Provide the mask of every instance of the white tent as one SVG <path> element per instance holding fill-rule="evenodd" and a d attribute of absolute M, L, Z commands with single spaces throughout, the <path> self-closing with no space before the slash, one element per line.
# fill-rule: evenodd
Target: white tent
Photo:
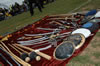
<path fill-rule="evenodd" d="M 21 5 L 24 0 L 0 0 L 0 7 L 5 7 L 6 8 L 13 4 L 15 4 L 15 2 L 19 3 Z"/>

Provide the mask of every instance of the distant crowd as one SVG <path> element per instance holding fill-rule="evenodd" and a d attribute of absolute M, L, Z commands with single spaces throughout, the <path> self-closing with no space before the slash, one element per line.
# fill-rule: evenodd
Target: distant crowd
<path fill-rule="evenodd" d="M 15 1 L 15 5 L 11 5 L 9 8 L 9 9 L 4 8 L 0 8 L 0 21 L 7 19 L 13 16 L 15 16 L 24 12 L 30 11 L 31 16 L 35 15 L 34 14 L 34 8 L 38 7 L 39 11 L 42 12 L 42 8 L 46 8 L 43 6 L 46 5 L 46 4 L 54 2 L 56 0 L 27 0 L 23 1 L 23 3 L 24 4 L 20 5 L 16 2 Z"/>

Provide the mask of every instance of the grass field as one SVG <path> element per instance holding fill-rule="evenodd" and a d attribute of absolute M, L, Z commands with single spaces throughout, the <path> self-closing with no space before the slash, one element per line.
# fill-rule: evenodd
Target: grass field
<path fill-rule="evenodd" d="M 38 9 L 35 9 L 35 13 L 33 17 L 30 16 L 29 12 L 26 12 L 19 15 L 13 17 L 7 20 L 0 22 L 0 35 L 3 35 L 9 32 L 12 32 L 16 30 L 16 26 L 17 28 L 17 29 L 22 27 L 28 24 L 34 23 L 33 22 L 38 20 L 42 18 L 47 15 L 53 14 L 66 13 L 72 10 L 80 5 L 85 2 L 85 0 L 81 1 L 82 0 L 72 0 L 74 1 L 68 0 L 56 0 L 56 2 L 48 4 L 49 5 L 45 5 L 45 8 L 44 8 L 42 13 L 39 12 Z"/>
<path fill-rule="evenodd" d="M 67 13 L 71 11 L 82 4 L 88 0 L 56 0 L 55 2 L 45 5 L 45 8 L 44 8 L 42 13 L 39 12 L 38 9 L 35 9 L 35 13 L 34 16 L 31 17 L 29 13 L 30 12 L 25 12 L 19 15 L 13 17 L 7 20 L 1 21 L 0 24 L 0 35 L 4 35 L 4 34 L 12 32 L 17 30 L 27 25 L 27 24 L 31 24 L 47 15 L 56 14 Z M 66 66 L 100 66 L 100 50 L 99 46 L 100 48 L 100 42 L 99 44 L 100 38 L 100 31 L 99 31 L 89 45 L 80 55 L 72 59 L 68 65 Z M 88 4 L 77 10 L 78 11 L 87 10 L 96 9 L 100 8 L 99 6 L 100 2 L 100 0 L 91 0 L 93 1 Z"/>

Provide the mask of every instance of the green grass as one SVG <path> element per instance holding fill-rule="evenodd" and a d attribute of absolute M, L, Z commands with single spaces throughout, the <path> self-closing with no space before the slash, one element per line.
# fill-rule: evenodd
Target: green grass
<path fill-rule="evenodd" d="M 96 52 L 93 54 L 96 58 L 100 58 L 100 52 Z"/>
<path fill-rule="evenodd" d="M 80 9 L 81 11 L 84 10 L 89 10 L 96 9 L 100 9 L 99 4 L 100 6 L 100 0 L 93 0 L 88 4 L 84 6 L 84 7 Z"/>
<path fill-rule="evenodd" d="M 95 34 L 97 35 L 95 36 L 100 36 L 100 32 L 99 32 Z"/>
<path fill-rule="evenodd" d="M 89 58 L 91 58 L 87 55 L 83 55 L 85 56 L 78 56 L 72 59 L 72 62 L 75 62 L 73 61 L 78 62 L 84 64 L 88 62 L 89 64 L 90 60 Z M 86 61 L 83 60 L 84 58 L 85 60 Z"/>
<path fill-rule="evenodd" d="M 4 35 L 5 33 L 10 32 L 16 31 L 16 27 L 22 28 L 24 26 L 28 24 L 31 24 L 36 21 L 42 18 L 47 15 L 55 14 L 66 13 L 72 10 L 80 5 L 85 2 L 85 0 L 81 1 L 83 0 L 72 0 L 74 1 L 68 0 L 56 0 L 56 1 L 47 5 L 45 5 L 45 8 L 44 8 L 42 13 L 40 13 L 36 7 L 35 12 L 35 13 L 33 17 L 31 17 L 29 12 L 26 12 L 13 17 L 7 20 L 1 21 L 0 24 L 0 35 Z"/>
<path fill-rule="evenodd" d="M 100 63 L 96 63 L 95 66 L 100 66 Z"/>
<path fill-rule="evenodd" d="M 93 48 L 100 47 L 100 43 L 95 41 L 95 39 L 93 43 L 92 41 L 92 46 Z"/>

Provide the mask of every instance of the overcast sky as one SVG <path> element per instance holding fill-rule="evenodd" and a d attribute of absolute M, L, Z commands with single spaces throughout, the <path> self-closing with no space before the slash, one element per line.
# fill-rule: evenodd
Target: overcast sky
<path fill-rule="evenodd" d="M 20 4 L 22 4 L 22 1 L 25 1 L 23 0 L 0 0 L 0 3 L 3 4 L 7 5 L 8 6 L 15 3 L 16 2 Z"/>
<path fill-rule="evenodd" d="M 19 3 L 21 5 L 24 0 L 0 0 L 0 7 L 3 8 L 7 8 L 7 10 L 9 6 L 13 4 L 15 4 L 15 2 Z"/>

